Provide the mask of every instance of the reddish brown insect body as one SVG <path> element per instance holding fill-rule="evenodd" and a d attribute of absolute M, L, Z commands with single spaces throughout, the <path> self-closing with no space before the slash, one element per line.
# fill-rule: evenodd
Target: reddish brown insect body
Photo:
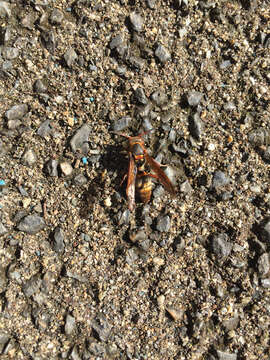
<path fill-rule="evenodd" d="M 151 197 L 153 185 L 152 180 L 153 176 L 150 176 L 152 175 L 145 172 L 141 172 L 143 173 L 138 174 L 135 182 L 135 189 L 140 198 L 143 204 L 149 202 Z"/>
<path fill-rule="evenodd" d="M 137 136 L 131 137 L 121 133 L 120 135 L 126 137 L 128 140 L 128 146 L 127 150 L 129 154 L 129 165 L 127 177 L 128 177 L 127 182 L 126 195 L 127 193 L 128 204 L 130 211 L 133 211 L 135 207 L 135 189 L 138 194 L 142 202 L 146 203 L 150 200 L 152 192 L 152 178 L 157 178 L 169 193 L 173 195 L 175 194 L 174 188 L 171 182 L 159 165 L 147 152 L 144 145 L 143 134 Z M 150 169 L 154 171 L 155 175 L 145 171 L 146 164 L 149 165 Z"/>

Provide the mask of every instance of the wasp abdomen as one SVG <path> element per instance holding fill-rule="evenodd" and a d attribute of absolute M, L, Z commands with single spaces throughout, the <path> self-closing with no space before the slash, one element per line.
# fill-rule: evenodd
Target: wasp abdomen
<path fill-rule="evenodd" d="M 153 184 L 152 183 L 152 179 L 150 176 L 142 174 L 141 176 L 139 175 L 136 180 L 136 190 L 142 202 L 145 203 L 149 202 L 151 197 Z"/>

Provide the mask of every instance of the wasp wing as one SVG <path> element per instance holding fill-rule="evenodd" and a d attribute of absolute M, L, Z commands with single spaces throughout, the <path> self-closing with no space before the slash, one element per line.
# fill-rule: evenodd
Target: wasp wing
<path fill-rule="evenodd" d="M 164 172 L 161 168 L 158 162 L 156 161 L 149 155 L 148 154 L 146 150 L 144 150 L 144 152 L 145 158 L 150 167 L 156 174 L 161 183 L 164 187 L 170 194 L 175 195 L 175 190 L 171 182 Z"/>
<path fill-rule="evenodd" d="M 137 171 L 137 167 L 136 167 L 134 159 L 131 153 L 129 153 L 129 164 L 128 175 L 126 193 L 128 201 L 128 206 L 130 211 L 133 211 L 135 207 L 135 182 Z"/>

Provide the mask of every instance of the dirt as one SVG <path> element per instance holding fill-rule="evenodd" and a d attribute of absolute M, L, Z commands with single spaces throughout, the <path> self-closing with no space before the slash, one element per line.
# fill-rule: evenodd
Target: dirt
<path fill-rule="evenodd" d="M 269 68 L 270 10 L 268 1 L 123 0 L 99 1 L 0 1 L 0 238 L 0 359 L 203 359 L 242 360 L 269 359 L 270 291 L 270 196 L 269 177 L 270 145 Z M 132 136 L 145 132 L 145 147 L 150 155 L 162 164 L 176 191 L 176 196 L 170 195 L 157 180 L 153 180 L 153 192 L 149 203 L 143 205 L 138 197 L 134 211 L 129 212 L 125 182 L 120 182 L 128 170 L 128 155 L 120 133 Z"/>

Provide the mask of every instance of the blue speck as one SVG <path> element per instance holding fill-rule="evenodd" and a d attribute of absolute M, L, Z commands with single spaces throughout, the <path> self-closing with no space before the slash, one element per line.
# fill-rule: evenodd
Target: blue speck
<path fill-rule="evenodd" d="M 77 123 L 78 120 L 77 117 L 73 117 L 74 123 Z"/>
<path fill-rule="evenodd" d="M 94 102 L 94 97 L 90 97 L 90 102 Z"/>
<path fill-rule="evenodd" d="M 71 9 L 73 8 L 70 7 L 66 8 L 67 13 L 68 12 L 71 12 L 73 10 Z"/>
<path fill-rule="evenodd" d="M 86 157 L 83 157 L 82 160 L 83 164 L 86 165 L 88 161 Z"/>
<path fill-rule="evenodd" d="M 0 179 L 0 186 L 5 186 L 6 184 L 4 180 Z"/>

